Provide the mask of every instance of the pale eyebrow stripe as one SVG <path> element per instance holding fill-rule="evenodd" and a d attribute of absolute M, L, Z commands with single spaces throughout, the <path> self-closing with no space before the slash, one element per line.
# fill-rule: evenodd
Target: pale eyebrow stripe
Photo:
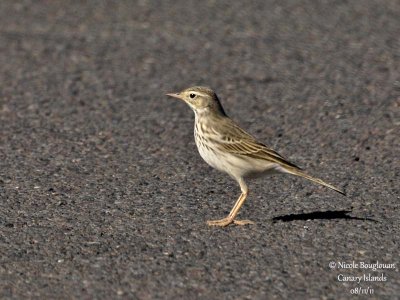
<path fill-rule="evenodd" d="M 193 91 L 191 92 L 201 96 L 205 97 L 208 95 L 201 92 L 197 91 Z"/>

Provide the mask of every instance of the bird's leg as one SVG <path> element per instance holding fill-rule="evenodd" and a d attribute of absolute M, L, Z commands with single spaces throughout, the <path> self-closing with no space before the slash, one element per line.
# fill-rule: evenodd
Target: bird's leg
<path fill-rule="evenodd" d="M 207 224 L 211 226 L 219 226 L 224 227 L 232 223 L 234 223 L 239 222 L 234 220 L 234 217 L 237 213 L 234 215 L 233 214 L 234 211 L 239 209 L 243 202 L 246 197 L 247 194 L 242 193 L 239 198 L 236 202 L 229 215 L 226 217 L 222 219 L 216 220 L 207 221 Z M 242 224 L 237 224 L 240 225 L 244 225 Z M 239 205 L 240 203 L 240 207 Z"/>
<path fill-rule="evenodd" d="M 235 218 L 237 215 L 241 207 L 245 201 L 247 197 L 248 193 L 247 189 L 246 192 L 243 192 L 237 201 L 229 214 L 228 218 L 230 218 L 232 219 L 234 224 L 238 225 L 242 225 L 253 224 L 255 223 L 249 220 L 235 220 Z"/>
<path fill-rule="evenodd" d="M 209 221 L 206 223 L 211 226 L 220 226 L 224 227 L 232 223 L 239 225 L 254 224 L 252 221 L 248 220 L 235 220 L 235 218 L 246 199 L 248 194 L 248 190 L 247 186 L 244 182 L 243 179 L 240 179 L 239 182 L 241 189 L 242 192 L 231 211 L 227 217 L 219 220 L 215 220 Z"/>

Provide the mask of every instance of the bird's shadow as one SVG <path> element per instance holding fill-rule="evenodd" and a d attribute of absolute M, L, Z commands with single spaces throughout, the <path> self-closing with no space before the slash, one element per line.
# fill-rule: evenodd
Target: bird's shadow
<path fill-rule="evenodd" d="M 341 210 L 337 211 L 318 211 L 309 213 L 293 214 L 280 216 L 272 218 L 274 223 L 280 221 L 285 222 L 289 222 L 299 220 L 326 220 L 337 219 L 354 220 L 367 221 L 378 222 L 378 221 L 367 217 L 363 218 L 352 216 L 348 214 L 352 212 L 351 210 Z"/>

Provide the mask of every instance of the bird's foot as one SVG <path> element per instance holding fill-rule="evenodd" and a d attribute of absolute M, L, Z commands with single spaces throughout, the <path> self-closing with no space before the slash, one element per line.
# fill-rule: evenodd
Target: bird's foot
<path fill-rule="evenodd" d="M 219 220 L 213 220 L 207 221 L 207 224 L 210 226 L 219 226 L 223 227 L 227 226 L 231 224 L 242 225 L 254 224 L 255 223 L 249 220 L 236 220 L 231 217 L 227 217 Z"/>
<path fill-rule="evenodd" d="M 249 225 L 256 224 L 253 221 L 249 220 L 234 220 L 233 223 L 240 226 L 241 225 Z"/>

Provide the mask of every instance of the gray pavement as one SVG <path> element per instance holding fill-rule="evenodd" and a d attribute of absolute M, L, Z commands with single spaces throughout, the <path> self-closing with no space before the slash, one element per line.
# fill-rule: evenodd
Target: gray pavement
<path fill-rule="evenodd" d="M 142 1 L 0 1 L 0 297 L 6 299 L 339 299 L 355 298 L 357 293 L 368 293 L 367 299 L 400 299 L 399 231 L 400 18 L 400 1 Z M 197 153 L 193 138 L 193 113 L 184 104 L 165 97 L 164 93 L 177 91 L 192 85 L 208 85 L 217 91 L 228 114 L 247 130 L 306 170 L 346 190 L 348 197 L 291 176 L 275 176 L 251 181 L 250 195 L 239 216 L 255 221 L 253 226 L 218 228 L 207 228 L 205 221 L 226 216 L 239 194 L 239 188 L 230 178 L 206 165 Z M 345 282 L 342 276 L 360 276 L 364 274 L 387 279 L 381 282 Z M 346 269 L 341 263 L 377 263 L 396 264 L 376 271 L 354 265 Z"/>

